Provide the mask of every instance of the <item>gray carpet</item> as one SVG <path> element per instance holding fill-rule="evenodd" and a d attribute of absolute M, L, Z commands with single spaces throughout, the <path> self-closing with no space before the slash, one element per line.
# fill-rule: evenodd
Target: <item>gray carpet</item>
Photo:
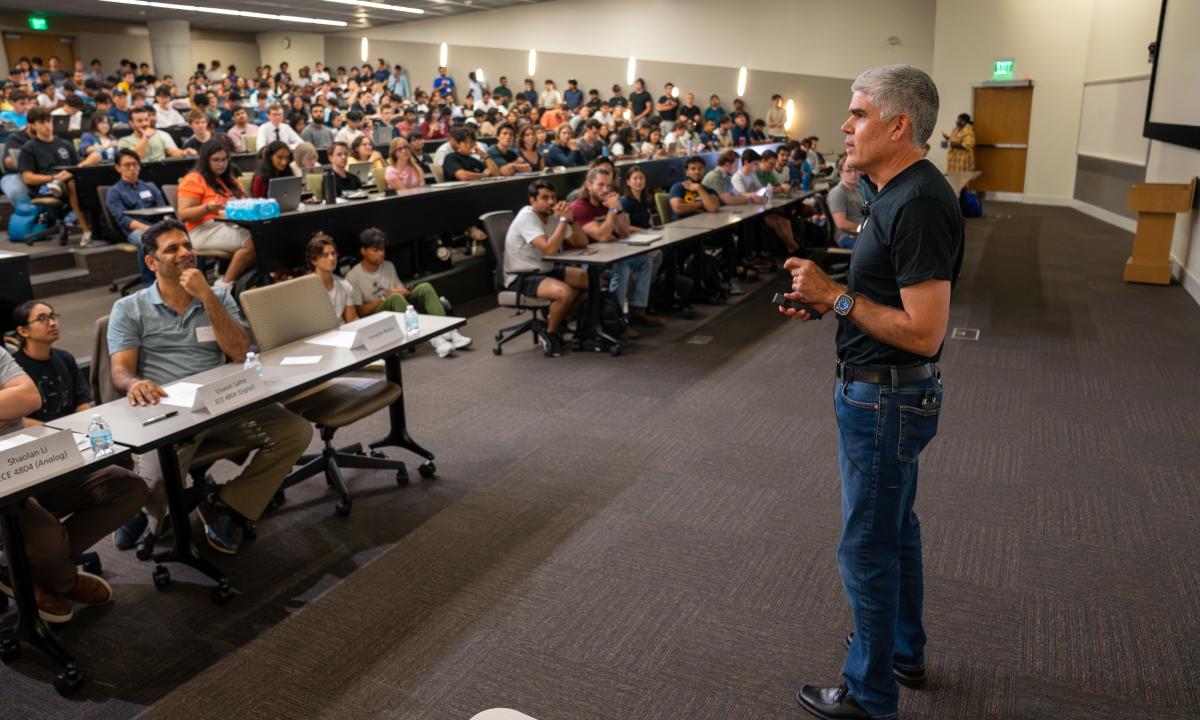
<path fill-rule="evenodd" d="M 93 679 L 81 698 L 64 702 L 43 685 L 50 667 L 33 653 L 0 673 L 0 717 L 11 718 L 322 718 L 459 719 L 491 706 L 512 706 L 543 720 L 635 718 L 797 718 L 797 684 L 838 679 L 849 618 L 833 558 L 840 520 L 831 396 L 833 322 L 787 323 L 767 303 L 775 284 L 761 284 L 743 303 L 653 332 L 626 356 L 576 355 L 546 361 L 521 342 L 497 359 L 484 346 L 446 362 L 424 352 L 404 363 L 414 435 L 439 454 L 440 479 L 397 489 L 385 475 L 355 474 L 355 513 L 339 520 L 318 481 L 293 490 L 285 507 L 262 523 L 259 541 L 227 565 L 242 596 L 223 609 L 210 606 L 204 588 L 183 570 L 168 593 L 153 590 L 147 565 L 102 547 L 119 600 L 110 608 L 84 613 L 61 633 Z M 926 690 L 901 695 L 906 718 L 1194 718 L 1200 716 L 1200 414 L 1200 308 L 1180 287 L 1137 287 L 1119 281 L 1131 236 L 1071 210 L 990 203 L 990 218 L 970 222 L 964 277 L 954 300 L 951 325 L 980 329 L 980 341 L 948 341 L 943 364 L 947 391 L 940 435 L 923 457 L 918 505 L 925 536 L 930 681 Z M 483 343 L 508 317 L 494 310 L 473 318 L 466 331 Z M 373 438 L 384 422 L 376 416 L 346 434 Z"/>

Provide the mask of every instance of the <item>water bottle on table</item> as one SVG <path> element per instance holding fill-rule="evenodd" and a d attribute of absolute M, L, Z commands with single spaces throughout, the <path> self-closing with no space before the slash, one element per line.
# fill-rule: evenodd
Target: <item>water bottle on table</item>
<path fill-rule="evenodd" d="M 112 452 L 112 435 L 111 428 L 100 414 L 93 414 L 88 431 L 88 437 L 91 448 L 95 456 L 101 456 L 106 455 Z"/>
<path fill-rule="evenodd" d="M 404 316 L 405 339 L 412 339 L 420 335 L 420 325 L 419 316 L 414 305 L 410 304 L 406 308 Z"/>
<path fill-rule="evenodd" d="M 246 354 L 243 366 L 244 369 L 255 369 L 258 375 L 262 378 L 263 372 L 263 367 L 256 353 L 252 351 L 248 351 Z"/>

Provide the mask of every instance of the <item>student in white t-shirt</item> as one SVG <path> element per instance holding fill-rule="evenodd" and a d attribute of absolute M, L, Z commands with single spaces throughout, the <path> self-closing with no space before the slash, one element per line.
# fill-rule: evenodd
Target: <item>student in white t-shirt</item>
<path fill-rule="evenodd" d="M 353 301 L 354 293 L 352 286 L 345 280 L 335 274 L 338 258 L 336 245 L 329 235 L 317 232 L 308 243 L 306 247 L 306 259 L 314 274 L 322 280 L 336 314 L 342 322 L 350 322 L 359 319 L 356 305 Z"/>
<path fill-rule="evenodd" d="M 526 296 L 551 300 L 546 329 L 542 339 L 544 354 L 548 357 L 560 357 L 564 346 L 559 327 L 567 315 L 576 312 L 588 286 L 586 271 L 580 268 L 557 265 L 545 260 L 545 256 L 558 254 L 564 247 L 585 248 L 588 242 L 586 234 L 575 228 L 574 218 L 567 203 L 558 201 L 556 189 L 547 179 L 537 179 L 529 185 L 529 205 L 519 211 L 510 226 L 505 240 L 504 263 L 504 285 Z"/>

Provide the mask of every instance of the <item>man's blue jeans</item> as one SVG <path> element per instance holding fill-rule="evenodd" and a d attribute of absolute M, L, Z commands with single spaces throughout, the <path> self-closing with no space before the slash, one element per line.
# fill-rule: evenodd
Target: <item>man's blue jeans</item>
<path fill-rule="evenodd" d="M 841 576 L 854 619 L 855 635 L 842 672 L 850 693 L 871 715 L 882 718 L 895 717 L 898 710 L 899 689 L 893 675 L 893 665 L 923 666 L 926 637 L 922 625 L 923 580 L 920 526 L 913 508 L 916 495 L 919 454 L 936 434 L 943 395 L 939 378 L 895 386 L 838 381 L 835 386 L 835 406 L 839 432 L 839 448 L 843 506 L 843 531 L 837 554 Z"/>
<path fill-rule="evenodd" d="M 612 266 L 609 287 L 609 291 L 615 294 L 623 309 L 627 310 L 628 306 L 644 309 L 648 306 L 650 289 L 652 278 L 653 261 L 650 254 L 642 254 L 617 262 Z M 631 294 L 629 286 L 632 278 L 633 291 Z"/>
<path fill-rule="evenodd" d="M 137 246 L 137 253 L 139 272 L 142 284 L 147 288 L 156 281 L 156 275 L 148 269 L 145 260 L 145 248 L 142 243 L 143 230 L 131 230 L 126 237 L 129 242 Z"/>

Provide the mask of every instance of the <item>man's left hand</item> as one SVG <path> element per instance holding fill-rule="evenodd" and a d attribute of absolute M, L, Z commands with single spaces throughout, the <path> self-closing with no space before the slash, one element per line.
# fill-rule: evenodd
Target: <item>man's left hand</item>
<path fill-rule="evenodd" d="M 797 258 L 790 258 L 784 263 L 784 268 L 792 273 L 792 289 L 800 301 L 810 305 L 832 306 L 844 289 L 830 278 L 820 267 L 810 260 Z"/>
<path fill-rule="evenodd" d="M 205 299 L 212 291 L 203 272 L 195 268 L 190 268 L 183 271 L 180 278 L 180 284 L 188 294 L 197 299 Z"/>

